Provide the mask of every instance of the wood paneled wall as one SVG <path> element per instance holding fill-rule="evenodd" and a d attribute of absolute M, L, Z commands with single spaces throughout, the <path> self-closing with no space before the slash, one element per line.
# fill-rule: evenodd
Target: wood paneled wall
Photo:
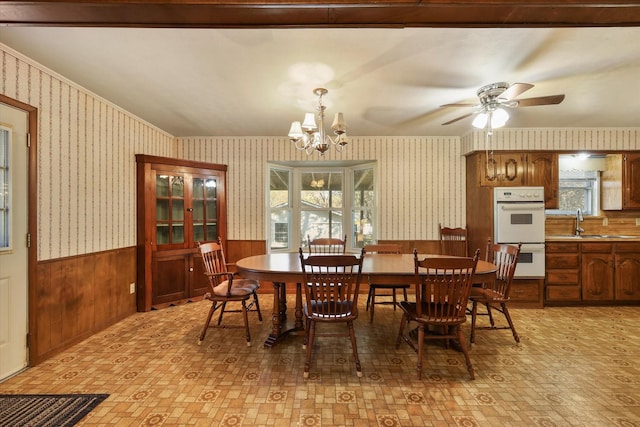
<path fill-rule="evenodd" d="M 37 266 L 38 281 L 35 285 L 37 297 L 36 322 L 30 325 L 30 363 L 34 365 L 130 315 L 136 312 L 135 294 L 129 294 L 129 284 L 136 282 L 136 258 L 135 247 L 127 247 L 114 250 L 41 262 Z"/>

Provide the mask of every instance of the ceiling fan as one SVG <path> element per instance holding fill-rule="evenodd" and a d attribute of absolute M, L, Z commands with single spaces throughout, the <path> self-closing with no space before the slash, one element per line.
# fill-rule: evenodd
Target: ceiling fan
<path fill-rule="evenodd" d="M 476 110 L 446 122 L 442 125 L 447 125 L 474 115 L 477 115 L 473 122 L 473 126 L 479 128 L 483 128 L 488 125 L 489 133 L 494 128 L 502 127 L 508 121 L 509 116 L 505 108 L 514 108 L 545 105 L 560 104 L 566 96 L 563 94 L 547 96 L 517 99 L 517 97 L 526 91 L 534 87 L 534 84 L 522 83 L 515 83 L 511 85 L 505 82 L 498 82 L 483 86 L 477 90 L 477 95 L 480 101 L 480 104 L 462 103 L 445 104 L 440 107 L 474 107 Z"/>

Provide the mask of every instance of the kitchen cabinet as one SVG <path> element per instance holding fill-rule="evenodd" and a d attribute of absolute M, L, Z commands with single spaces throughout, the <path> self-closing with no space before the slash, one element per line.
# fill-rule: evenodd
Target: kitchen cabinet
<path fill-rule="evenodd" d="M 640 210 L 640 153 L 612 153 L 605 156 L 605 169 L 602 174 L 602 210 Z"/>
<path fill-rule="evenodd" d="M 548 302 L 579 302 L 581 299 L 580 276 L 580 248 L 578 243 L 547 242 L 546 247 L 545 262 L 546 266 L 545 289 L 545 300 Z"/>
<path fill-rule="evenodd" d="M 614 280 L 613 243 L 582 243 L 582 265 L 581 269 L 582 287 L 582 297 L 583 301 L 601 301 L 605 300 L 612 301 L 614 298 Z"/>
<path fill-rule="evenodd" d="M 542 308 L 544 299 L 543 294 L 544 280 L 540 279 L 514 279 L 510 292 L 510 306 L 517 308 Z"/>
<path fill-rule="evenodd" d="M 640 301 L 640 242 L 618 242 L 614 243 L 582 243 L 582 292 L 584 301 L 612 300 L 621 302 Z"/>
<path fill-rule="evenodd" d="M 197 246 L 198 242 L 213 241 L 226 235 L 226 165 L 221 165 L 144 155 L 138 154 L 136 158 L 137 180 L 137 311 L 145 311 L 201 297 L 207 290 L 207 280 Z"/>
<path fill-rule="evenodd" d="M 640 301 L 640 243 L 632 242 L 634 243 L 617 243 L 615 257 L 615 297 L 616 301 Z"/>
<path fill-rule="evenodd" d="M 497 151 L 492 154 L 484 152 L 477 152 L 470 156 L 469 161 L 477 161 L 479 166 L 472 168 L 478 172 L 477 181 L 481 187 L 508 186 L 542 186 L 545 190 L 545 207 L 549 209 L 558 208 L 558 169 L 557 154 L 552 152 L 515 152 Z"/>
<path fill-rule="evenodd" d="M 480 171 L 480 185 L 485 186 L 520 186 L 524 185 L 525 174 L 523 154 L 519 153 L 505 152 L 495 152 L 493 153 L 478 153 L 479 161 L 481 162 Z"/>
<path fill-rule="evenodd" d="M 542 186 L 545 190 L 544 194 L 545 206 L 546 209 L 553 209 L 558 207 L 559 170 L 557 156 L 555 153 L 545 152 L 530 152 L 526 154 L 526 186 Z"/>
<path fill-rule="evenodd" d="M 635 153 L 631 154 L 629 153 L 624 155 L 624 164 L 623 168 L 624 172 L 624 200 L 623 209 L 640 209 L 640 153 Z"/>

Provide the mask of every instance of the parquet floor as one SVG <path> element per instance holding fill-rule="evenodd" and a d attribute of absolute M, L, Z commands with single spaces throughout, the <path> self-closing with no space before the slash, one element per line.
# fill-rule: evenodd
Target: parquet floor
<path fill-rule="evenodd" d="M 45 362 L 0 384 L 0 393 L 107 393 L 111 396 L 79 423 L 86 426 L 455 426 L 640 426 L 640 307 L 513 309 L 512 314 L 522 342 L 516 345 L 509 331 L 479 331 L 471 353 L 477 379 L 470 381 L 461 354 L 433 343 L 428 345 L 423 380 L 415 379 L 416 354 L 404 342 L 397 351 L 394 344 L 401 314 L 388 306 L 377 306 L 375 320 L 371 326 L 361 298 L 361 314 L 355 327 L 364 376 L 357 378 L 347 338 L 321 337 L 316 346 L 310 379 L 304 381 L 302 371 L 304 357 L 300 336 L 291 336 L 270 350 L 261 346 L 270 329 L 271 297 L 267 294 L 260 295 L 265 321 L 261 324 L 252 316 L 253 347 L 246 347 L 242 331 L 235 329 L 210 329 L 202 347 L 195 344 L 209 306 L 205 301 L 134 315 Z M 226 322 L 241 319 L 229 317 Z"/>

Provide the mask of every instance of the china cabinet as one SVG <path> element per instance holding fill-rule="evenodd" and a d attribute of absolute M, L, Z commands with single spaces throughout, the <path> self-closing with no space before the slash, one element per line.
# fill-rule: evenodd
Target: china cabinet
<path fill-rule="evenodd" d="M 207 281 L 198 250 L 198 242 L 212 241 L 220 237 L 226 237 L 226 201 L 225 194 L 227 166 L 138 154 L 136 158 L 137 181 L 137 311 L 146 311 L 189 300 L 203 295 L 207 288 Z"/>

